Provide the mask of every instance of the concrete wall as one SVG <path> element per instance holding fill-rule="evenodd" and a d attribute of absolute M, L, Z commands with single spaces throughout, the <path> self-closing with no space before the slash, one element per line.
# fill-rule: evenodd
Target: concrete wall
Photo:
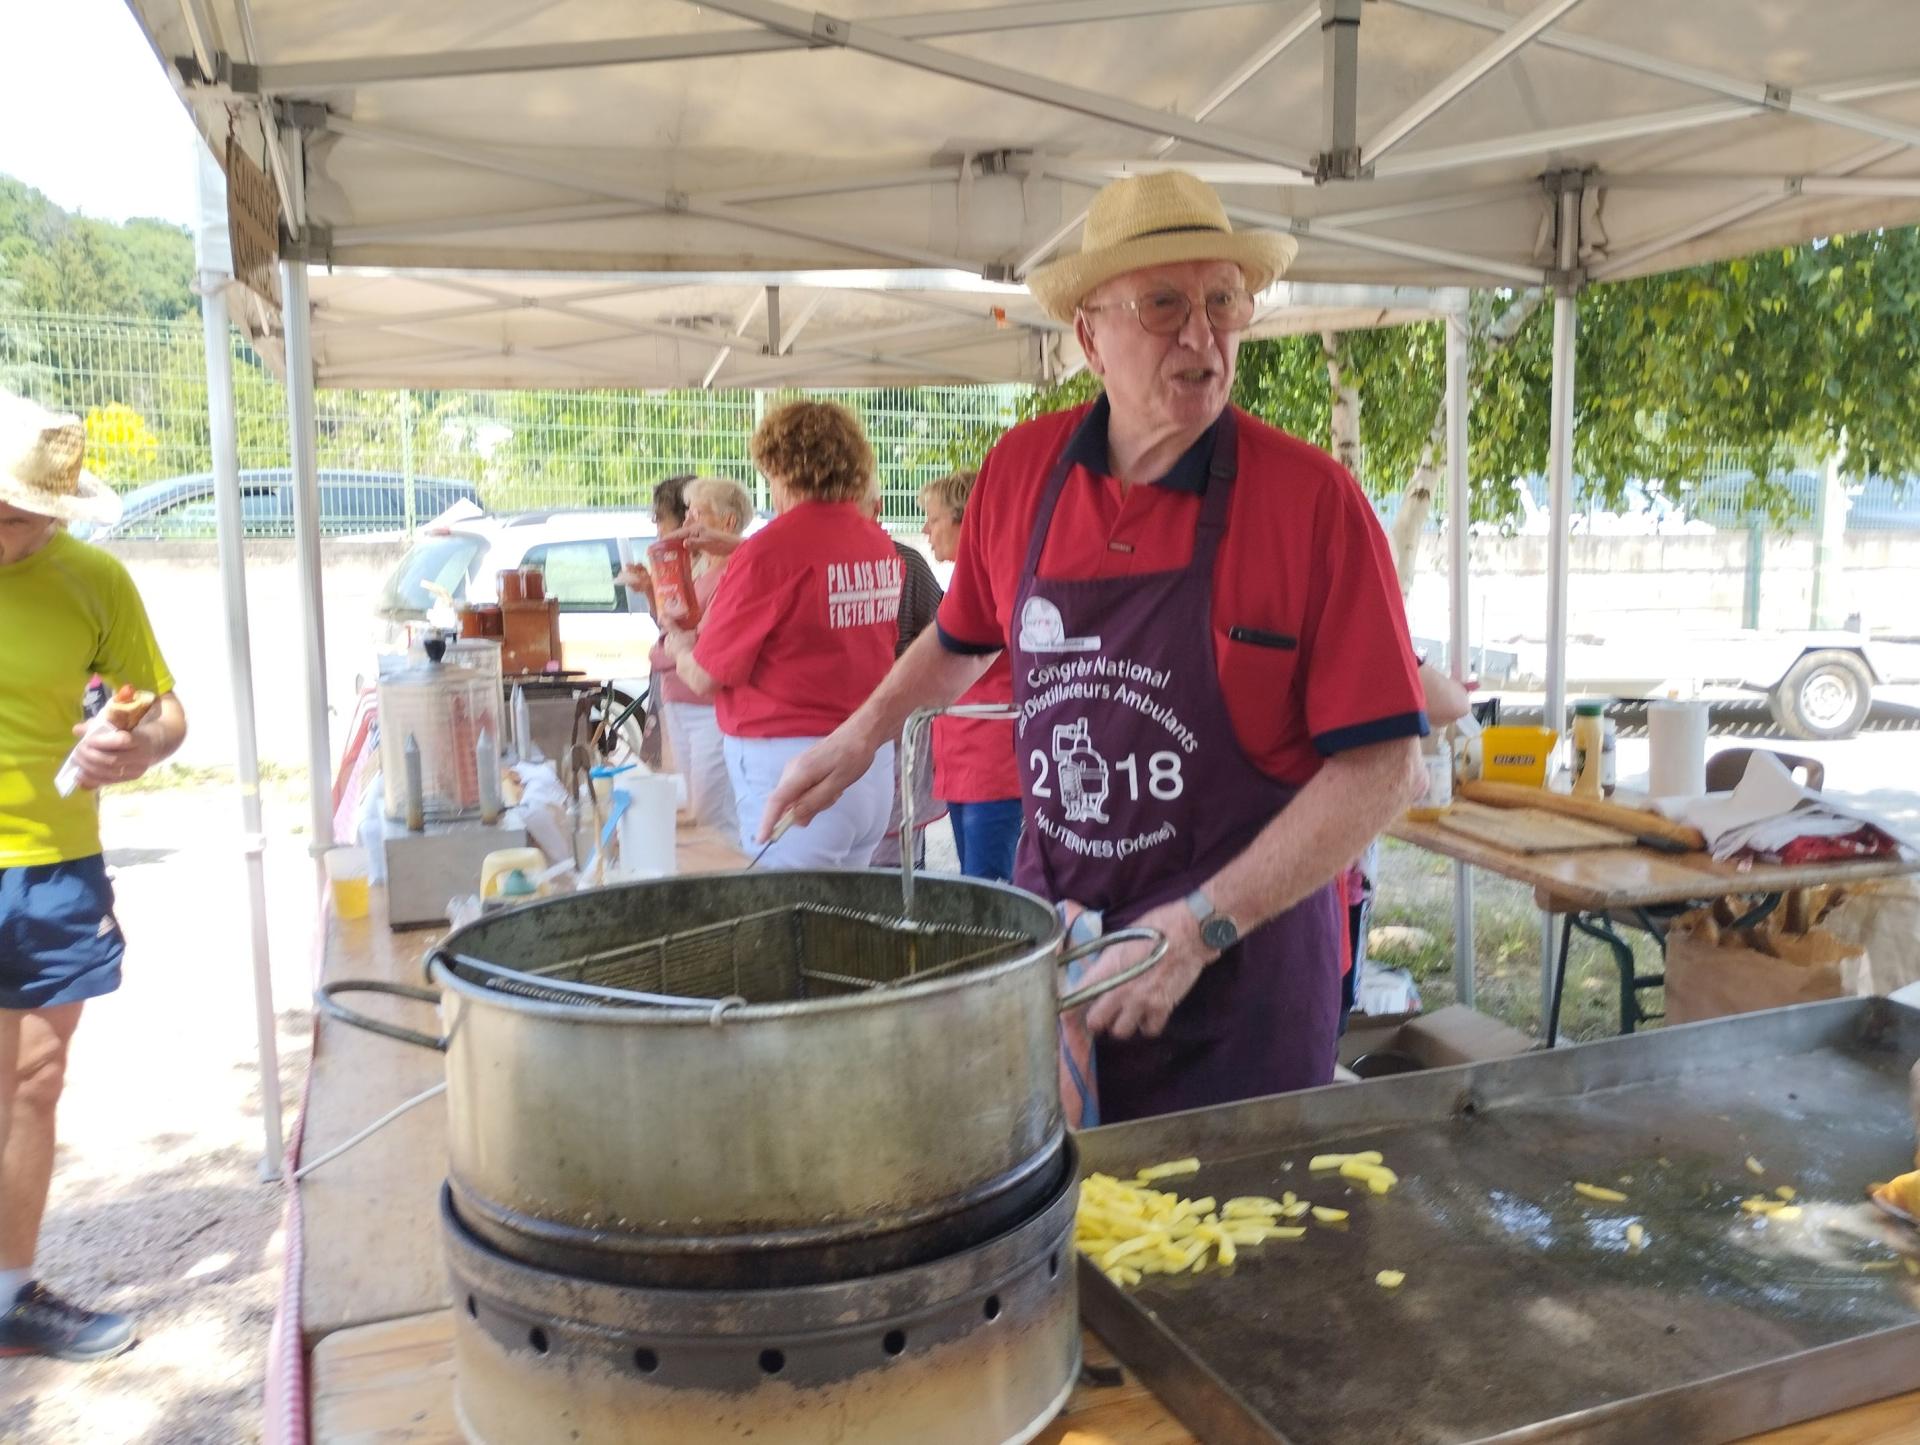
<path fill-rule="evenodd" d="M 1683 628 L 1737 629 L 1742 619 L 1747 543 L 1743 533 L 1712 536 L 1579 538 L 1572 543 L 1571 616 L 1575 636 L 1616 638 Z M 128 543 L 111 548 L 126 562 L 144 597 L 193 722 L 181 761 L 198 765 L 229 764 L 234 750 L 223 597 L 215 549 L 211 543 Z M 248 546 L 248 585 L 262 757 L 297 770 L 305 767 L 304 681 L 295 560 L 290 542 L 257 542 Z M 370 676 L 386 629 L 372 613 L 382 582 L 405 548 L 395 543 L 338 542 L 323 545 L 330 703 L 336 716 L 335 747 L 354 703 L 356 676 Z M 1546 544 L 1543 538 L 1474 539 L 1473 638 L 1494 645 L 1544 637 Z M 1875 630 L 1920 635 L 1920 537 L 1866 535 L 1847 538 L 1840 613 L 1864 606 Z M 1762 624 L 1785 630 L 1808 625 L 1815 545 L 1811 539 L 1784 539 L 1767 545 Z M 1446 636 L 1446 560 L 1442 543 L 1424 547 L 1411 609 L 1416 633 L 1436 639 Z"/>

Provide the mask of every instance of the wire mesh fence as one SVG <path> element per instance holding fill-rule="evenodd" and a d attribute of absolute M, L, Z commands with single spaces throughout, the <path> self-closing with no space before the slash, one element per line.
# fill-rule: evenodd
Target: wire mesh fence
<path fill-rule="evenodd" d="M 732 477 L 764 491 L 749 458 L 748 441 L 759 418 L 782 397 L 745 392 L 321 390 L 316 397 L 322 524 L 333 535 L 409 529 L 464 496 L 495 512 L 584 507 L 644 507 L 662 477 L 688 472 Z M 214 534 L 203 332 L 197 317 L 178 321 L 0 312 L 0 385 L 85 418 L 90 469 L 126 496 L 122 535 L 193 537 Z M 844 401 L 862 417 L 875 450 L 887 524 L 902 531 L 919 525 L 918 491 L 1011 422 L 1021 386 L 959 386 L 793 393 Z M 237 333 L 231 340 L 244 512 L 249 535 L 292 534 L 285 388 Z"/>
<path fill-rule="evenodd" d="M 646 506 L 655 480 L 684 472 L 729 476 L 761 489 L 748 455 L 748 437 L 774 398 L 747 392 L 322 390 L 316 400 L 323 529 L 337 535 L 409 529 L 464 496 L 495 512 L 574 507 Z M 129 497 L 125 535 L 212 536 L 213 518 L 203 333 L 197 316 L 177 321 L 0 311 L 0 385 L 84 416 L 91 468 Z M 863 417 L 876 453 L 888 525 L 900 531 L 918 527 L 918 488 L 970 457 L 1010 423 L 1024 387 L 976 385 L 804 393 L 844 400 Z M 1821 530 L 1823 474 L 1810 457 L 1759 481 L 1724 456 L 1677 502 L 1641 487 L 1611 509 L 1576 485 L 1576 529 L 1620 532 L 1760 528 L 1775 534 Z M 285 388 L 237 333 L 231 339 L 244 511 L 250 536 L 292 534 Z M 1843 483 L 1847 531 L 1920 532 L 1920 482 L 1872 477 Z M 1545 530 L 1546 481 L 1529 477 L 1516 494 L 1515 530 Z M 1437 529 L 1447 513 L 1441 494 L 1428 525 Z M 1380 503 L 1391 514 L 1397 494 Z"/>

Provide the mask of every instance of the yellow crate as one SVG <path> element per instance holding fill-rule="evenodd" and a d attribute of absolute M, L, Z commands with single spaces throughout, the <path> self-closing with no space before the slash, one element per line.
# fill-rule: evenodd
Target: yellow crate
<path fill-rule="evenodd" d="M 1548 767 L 1558 735 L 1555 730 L 1541 726 L 1496 725 L 1485 729 L 1482 738 L 1482 778 L 1489 781 L 1539 787 L 1545 784 Z"/>

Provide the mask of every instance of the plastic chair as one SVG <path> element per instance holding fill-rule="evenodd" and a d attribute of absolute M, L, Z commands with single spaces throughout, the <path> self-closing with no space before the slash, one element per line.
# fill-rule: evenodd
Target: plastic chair
<path fill-rule="evenodd" d="M 1765 753 L 1773 757 L 1795 777 L 1795 781 L 1815 792 L 1821 791 L 1824 781 L 1824 766 L 1819 760 L 1769 749 L 1743 748 L 1729 748 L 1716 753 L 1707 760 L 1705 771 L 1705 785 L 1708 792 L 1725 792 L 1735 789 L 1743 777 L 1750 761 L 1756 754 Z"/>

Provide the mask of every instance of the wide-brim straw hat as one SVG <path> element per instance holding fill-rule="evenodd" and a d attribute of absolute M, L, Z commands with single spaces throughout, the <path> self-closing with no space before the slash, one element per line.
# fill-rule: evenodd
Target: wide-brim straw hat
<path fill-rule="evenodd" d="M 1235 232 L 1215 189 L 1188 173 L 1172 170 L 1120 178 L 1100 190 L 1091 203 L 1083 229 L 1081 251 L 1038 268 L 1027 279 L 1032 294 L 1055 320 L 1071 321 L 1081 300 L 1109 279 L 1145 267 L 1192 261 L 1220 260 L 1239 265 L 1248 291 L 1258 294 L 1282 274 L 1298 252 L 1294 238 L 1265 231 Z"/>
<path fill-rule="evenodd" d="M 62 521 L 107 524 L 120 519 L 120 497 L 83 467 L 87 431 L 79 416 L 56 413 L 23 398 L 0 392 L 0 503 Z"/>

